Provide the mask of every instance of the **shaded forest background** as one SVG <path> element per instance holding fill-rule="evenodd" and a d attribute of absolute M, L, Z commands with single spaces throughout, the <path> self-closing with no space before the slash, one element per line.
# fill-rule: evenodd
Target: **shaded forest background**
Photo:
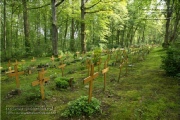
<path fill-rule="evenodd" d="M 0 53 L 1 57 L 1 61 L 3 61 L 14 58 L 33 56 L 43 56 L 58 55 L 67 52 L 77 52 L 75 51 L 86 52 L 95 49 L 95 48 L 108 49 L 120 47 L 136 47 L 147 44 L 160 44 L 164 47 L 168 47 L 168 45 L 180 39 L 180 31 L 179 27 L 180 13 L 180 4 L 178 0 L 142 0 L 118 0 L 49 0 L 0 0 L 1 10 L 0 12 L 1 16 L 1 25 L 0 29 L 1 49 Z"/>

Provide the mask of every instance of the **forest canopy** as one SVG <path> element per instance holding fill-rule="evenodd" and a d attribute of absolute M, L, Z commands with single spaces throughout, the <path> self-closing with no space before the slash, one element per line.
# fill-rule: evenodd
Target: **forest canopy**
<path fill-rule="evenodd" d="M 1 38 L 1 55 L 2 61 L 12 58 L 31 56 L 49 56 L 53 54 L 56 56 L 62 52 L 68 52 L 66 51 L 77 52 L 75 51 L 86 52 L 92 50 L 97 47 L 104 49 L 108 49 L 120 47 L 126 47 L 143 45 L 148 44 L 161 44 L 165 47 L 179 39 L 180 29 L 179 30 L 180 10 L 180 4 L 178 0 L 144 0 L 142 3 L 142 0 L 50 0 L 0 0 L 1 12 L 1 25 L 0 29 L 1 33 L 0 40 Z"/>

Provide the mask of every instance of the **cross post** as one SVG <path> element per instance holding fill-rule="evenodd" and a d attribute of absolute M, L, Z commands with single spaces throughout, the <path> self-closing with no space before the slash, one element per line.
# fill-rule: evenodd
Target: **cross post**
<path fill-rule="evenodd" d="M 52 62 L 54 62 L 54 58 L 55 59 L 53 55 L 52 56 L 51 58 L 50 58 Z"/>
<path fill-rule="evenodd" d="M 101 60 L 101 58 L 99 58 L 99 61 L 97 62 L 98 68 L 98 72 L 100 70 Z"/>
<path fill-rule="evenodd" d="M 33 62 L 37 60 L 33 57 L 34 58 L 30 61 Z"/>
<path fill-rule="evenodd" d="M 107 61 L 105 61 L 104 65 L 104 69 L 102 70 L 102 74 L 104 74 L 104 90 L 105 92 L 106 82 L 106 73 L 108 72 L 109 68 L 108 66 L 107 68 Z"/>
<path fill-rule="evenodd" d="M 88 69 L 88 75 L 90 75 L 90 71 L 91 61 L 88 59 L 86 59 L 86 66 Z"/>
<path fill-rule="evenodd" d="M 64 72 L 64 66 L 65 68 L 66 64 L 63 64 L 58 67 L 61 69 L 62 73 L 62 78 L 64 75 L 63 70 Z"/>

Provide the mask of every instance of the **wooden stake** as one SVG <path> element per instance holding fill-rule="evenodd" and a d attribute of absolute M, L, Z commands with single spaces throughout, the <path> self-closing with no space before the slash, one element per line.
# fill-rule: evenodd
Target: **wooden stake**
<path fill-rule="evenodd" d="M 126 60 L 126 74 L 127 76 L 127 72 L 128 70 L 127 71 L 128 67 L 128 57 Z"/>
<path fill-rule="evenodd" d="M 9 67 L 7 68 L 11 67 L 11 63 L 9 59 L 7 66 Z"/>
<path fill-rule="evenodd" d="M 104 90 L 105 92 L 106 82 L 106 72 L 108 72 L 109 68 L 108 66 L 107 68 L 107 60 L 104 64 L 104 69 L 102 70 L 102 74 L 104 74 Z"/>
<path fill-rule="evenodd" d="M 64 76 L 63 72 L 64 70 L 64 66 L 65 68 L 66 64 L 63 64 L 58 67 L 61 69 L 62 73 L 62 78 Z"/>
<path fill-rule="evenodd" d="M 99 61 L 97 62 L 98 68 L 98 72 L 100 70 L 101 60 L 101 58 L 99 58 Z"/>
<path fill-rule="evenodd" d="M 83 82 L 84 84 L 88 82 L 89 82 L 89 95 L 88 102 L 90 103 L 92 96 L 92 91 L 93 83 L 93 79 L 94 79 L 98 76 L 98 72 L 94 73 L 94 66 L 92 63 L 91 67 L 91 71 L 90 76 L 84 79 Z"/>
<path fill-rule="evenodd" d="M 120 64 L 119 68 L 120 68 L 119 76 L 118 79 L 118 83 L 120 79 L 121 72 L 124 62 L 121 64 Z"/>
<path fill-rule="evenodd" d="M 52 62 L 54 62 L 54 58 L 55 59 L 53 55 L 52 56 L 51 58 L 50 58 Z"/>
<path fill-rule="evenodd" d="M 32 58 L 31 62 L 35 62 L 36 60 L 33 56 L 33 60 Z"/>
<path fill-rule="evenodd" d="M 45 75 L 44 67 L 40 72 L 39 70 L 38 76 L 38 80 L 32 82 L 32 86 L 40 85 L 41 96 L 43 100 L 45 99 L 44 92 L 44 83 L 50 79 L 48 78 L 44 78 L 44 73 Z"/>
<path fill-rule="evenodd" d="M 88 69 L 88 75 L 90 75 L 90 71 L 91 61 L 88 59 L 86 59 L 86 66 Z"/>
<path fill-rule="evenodd" d="M 18 72 L 17 65 L 19 64 L 15 64 L 14 67 L 14 71 L 15 69 L 14 73 L 9 73 L 8 76 L 13 77 L 11 76 L 16 77 L 16 85 L 18 89 L 20 88 L 19 77 L 19 75 L 24 74 L 24 71 L 20 72 Z"/>
<path fill-rule="evenodd" d="M 80 52 L 77 51 L 76 53 L 77 59 Z"/>

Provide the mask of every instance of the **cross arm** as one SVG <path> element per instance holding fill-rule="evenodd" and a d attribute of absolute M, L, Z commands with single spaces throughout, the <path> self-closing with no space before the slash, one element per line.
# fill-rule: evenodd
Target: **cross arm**
<path fill-rule="evenodd" d="M 61 65 L 60 64 L 59 68 L 63 68 L 67 65 L 65 64 Z"/>
<path fill-rule="evenodd" d="M 84 84 L 88 82 L 97 77 L 99 73 L 97 72 L 92 76 L 90 76 L 84 79 L 83 82 Z"/>
<path fill-rule="evenodd" d="M 106 73 L 109 69 L 109 68 L 109 67 L 102 70 L 102 74 Z"/>

